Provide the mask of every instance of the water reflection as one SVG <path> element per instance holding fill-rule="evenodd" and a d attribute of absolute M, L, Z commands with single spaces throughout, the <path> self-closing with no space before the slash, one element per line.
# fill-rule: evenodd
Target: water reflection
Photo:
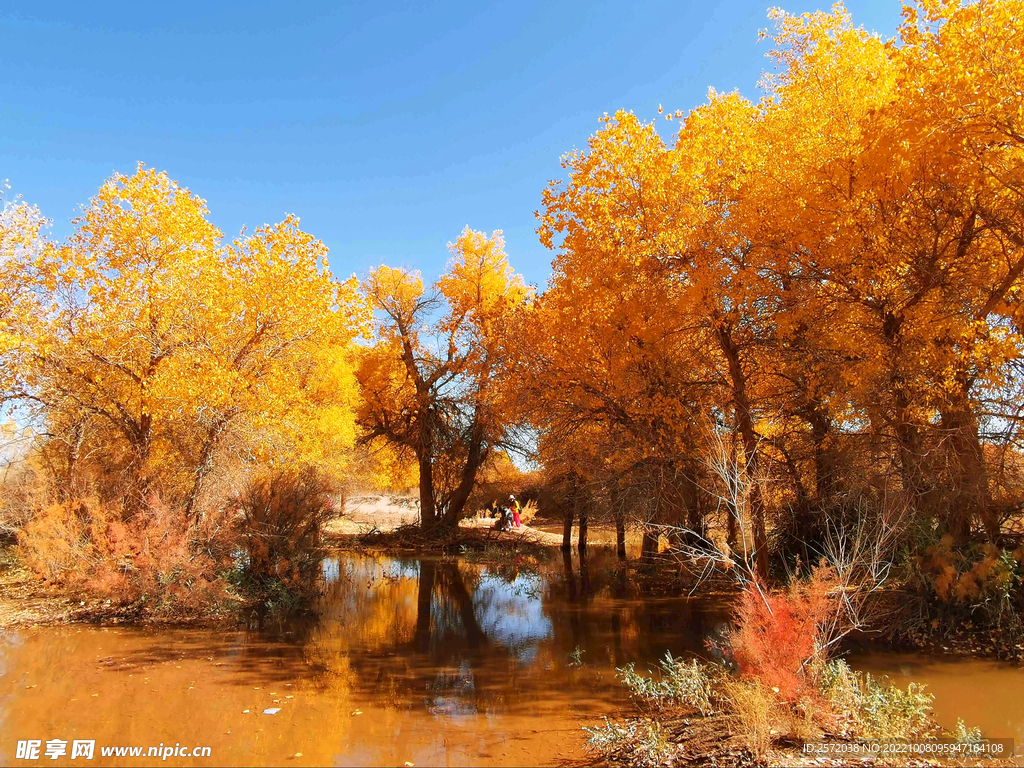
<path fill-rule="evenodd" d="M 556 556 L 546 563 L 514 558 L 494 566 L 447 560 L 344 555 L 324 562 L 325 589 L 316 621 L 298 621 L 260 632 L 192 630 L 109 630 L 79 627 L 25 630 L 0 643 L 0 732 L 19 738 L 94 738 L 106 744 L 196 743 L 213 747 L 213 764 L 276 764 L 293 757 L 297 764 L 550 764 L 582 756 L 581 722 L 625 708 L 628 702 L 613 669 L 630 661 L 652 663 L 666 651 L 703 653 L 703 638 L 718 618 L 718 611 L 693 600 L 644 600 L 630 593 L 613 553 L 592 549 L 588 559 Z M 15 741 L 0 743 L 0 763 L 10 762 Z M 281 708 L 277 716 L 260 715 L 266 707 Z"/>

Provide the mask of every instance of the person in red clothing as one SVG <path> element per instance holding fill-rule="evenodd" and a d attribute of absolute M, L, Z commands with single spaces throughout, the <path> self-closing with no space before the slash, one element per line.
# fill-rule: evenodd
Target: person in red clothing
<path fill-rule="evenodd" d="M 513 513 L 513 521 L 517 529 L 521 529 L 520 508 L 521 510 L 519 503 L 511 493 L 509 498 L 510 502 L 509 505 Z"/>

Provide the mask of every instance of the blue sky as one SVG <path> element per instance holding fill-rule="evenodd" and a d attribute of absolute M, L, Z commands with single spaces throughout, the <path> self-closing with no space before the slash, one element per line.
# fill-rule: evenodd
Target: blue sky
<path fill-rule="evenodd" d="M 212 220 L 228 234 L 296 213 L 308 230 L 329 245 L 334 273 L 344 276 L 380 263 L 414 267 L 432 279 L 445 267 L 447 243 L 466 225 L 483 230 L 503 229 L 513 267 L 543 286 L 552 256 L 536 239 L 534 213 L 547 180 L 561 177 L 560 155 L 587 142 L 602 114 L 624 108 L 654 119 L 658 105 L 685 111 L 703 102 L 708 86 L 753 97 L 768 45 L 757 41 L 758 30 L 767 27 L 767 0 L 733 0 L 720 4 L 650 0 L 627 2 L 354 3 L 296 2 L 51 3 L 40 0 L 0 12 L 0 46 L 4 61 L 0 92 L 0 178 L 54 221 L 53 235 L 67 236 L 74 213 L 113 171 L 131 173 L 139 161 L 163 170 L 208 201 Z M 899 3 L 864 0 L 849 3 L 855 22 L 890 37 L 899 22 Z M 804 2 L 782 6 L 793 13 L 826 6 Z"/>

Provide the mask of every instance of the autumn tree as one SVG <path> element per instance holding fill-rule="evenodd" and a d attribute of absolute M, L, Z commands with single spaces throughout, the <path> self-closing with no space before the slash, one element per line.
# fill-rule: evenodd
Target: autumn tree
<path fill-rule="evenodd" d="M 700 530 L 696 506 L 680 502 L 681 495 L 655 492 L 654 485 L 678 487 L 696 479 L 693 469 L 696 437 L 703 425 L 699 399 L 708 386 L 705 364 L 687 348 L 680 322 L 685 316 L 679 290 L 664 280 L 653 280 L 631 264 L 592 254 L 586 271 L 577 275 L 562 271 L 561 261 L 547 291 L 516 316 L 516 331 L 509 336 L 519 418 L 533 425 L 539 434 L 538 454 L 551 481 L 556 485 L 568 528 L 573 511 L 594 517 L 595 505 L 611 511 L 624 553 L 624 529 L 627 515 L 643 524 L 676 524 L 687 520 Z M 650 528 L 646 541 L 657 541 L 657 534 Z M 633 501 L 627 513 L 625 499 Z"/>
<path fill-rule="evenodd" d="M 1008 88 L 1020 85 L 1020 70 L 1008 52 L 1019 48 L 1021 24 L 1009 21 L 1017 4 L 998 2 L 961 7 L 955 2 L 906 7 L 900 41 L 883 42 L 853 27 L 844 12 L 780 18 L 779 48 L 784 71 L 773 83 L 763 122 L 777 146 L 789 146 L 787 164 L 770 166 L 780 194 L 766 198 L 792 226 L 770 246 L 776 269 L 790 277 L 794 295 L 835 322 L 832 329 L 812 331 L 818 350 L 829 348 L 844 367 L 845 390 L 872 431 L 892 442 L 903 488 L 921 510 L 938 518 L 958 540 L 966 540 L 973 523 L 981 523 L 991 539 L 998 535 L 998 522 L 991 507 L 979 430 L 985 397 L 1004 382 L 1008 362 L 1019 356 L 1019 338 L 1011 320 L 1021 270 L 1020 242 L 1014 243 L 1013 179 L 1020 169 L 1020 144 L 1013 139 L 1015 117 Z M 969 71 L 988 84 L 974 83 Z"/>
<path fill-rule="evenodd" d="M 18 387 L 17 354 L 21 339 L 38 308 L 38 287 L 33 281 L 29 265 L 40 255 L 45 243 L 43 234 L 46 222 L 37 208 L 17 199 L 2 199 L 0 211 L 0 393 L 9 393 Z"/>
<path fill-rule="evenodd" d="M 1023 266 L 1020 234 L 1020 3 L 998 0 L 963 6 L 954 1 L 907 5 L 899 38 L 887 41 L 854 26 L 844 8 L 795 17 L 773 10 L 775 71 L 764 76 L 760 101 L 712 91 L 705 106 L 667 115 L 679 123 L 674 143 L 629 112 L 609 117 L 585 149 L 562 159 L 569 176 L 546 190 L 539 234 L 557 253 L 550 290 L 538 298 L 533 343 L 550 389 L 559 386 L 573 395 L 536 395 L 547 406 L 546 430 L 599 426 L 594 445 L 641 446 L 660 461 L 706 452 L 694 421 L 735 431 L 754 482 L 749 505 L 759 574 L 766 576 L 768 533 L 785 509 L 797 509 L 804 533 L 856 486 L 897 487 L 912 505 L 962 542 L 978 524 L 994 539 L 1000 533 L 985 462 L 985 429 L 1019 422 L 1011 403 L 1020 351 L 1018 294 Z M 662 399 L 645 402 L 641 394 L 655 391 Z"/>
<path fill-rule="evenodd" d="M 270 461 L 317 463 L 342 454 L 354 440 L 352 342 L 367 318 L 354 281 L 338 283 L 327 269 L 326 249 L 290 217 L 278 225 L 263 227 L 227 245 L 207 217 L 205 202 L 160 172 L 140 167 L 133 176 L 112 176 L 75 222 L 75 232 L 67 242 L 24 251 L 18 262 L 36 297 L 32 310 L 5 324 L 11 365 L 18 375 L 7 387 L 6 400 L 28 405 L 43 426 L 53 466 L 72 493 L 85 478 L 80 463 L 88 456 L 99 493 L 123 495 L 132 506 L 156 489 L 192 513 L 219 451 L 229 451 L 245 466 Z"/>
<path fill-rule="evenodd" d="M 526 299 L 527 291 L 521 279 L 510 269 L 500 231 L 490 237 L 467 228 L 449 248 L 453 259 L 432 290 L 427 293 L 418 274 L 383 266 L 371 272 L 362 287 L 377 313 L 377 342 L 363 354 L 359 374 L 363 402 L 358 416 L 366 442 L 383 441 L 411 452 L 417 462 L 421 521 L 424 529 L 453 528 L 462 516 L 480 470 L 496 446 L 507 438 L 509 423 L 501 405 L 503 395 L 497 378 L 503 364 L 501 349 L 508 315 Z"/>

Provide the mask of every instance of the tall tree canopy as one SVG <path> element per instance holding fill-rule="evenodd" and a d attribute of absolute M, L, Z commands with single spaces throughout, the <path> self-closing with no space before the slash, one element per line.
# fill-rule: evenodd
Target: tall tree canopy
<path fill-rule="evenodd" d="M 994 498 L 987 468 L 985 438 L 1001 430 L 1004 446 L 1017 446 L 1019 416 L 1012 396 L 1019 391 L 1021 273 L 1024 269 L 1021 227 L 1024 7 L 1016 0 L 983 0 L 971 5 L 938 1 L 906 6 L 899 38 L 887 41 L 854 26 L 844 8 L 795 17 L 774 11 L 776 70 L 763 79 L 760 101 L 712 91 L 706 104 L 690 112 L 669 114 L 680 126 L 672 145 L 631 113 L 619 112 L 580 150 L 564 157 L 567 179 L 549 186 L 540 215 L 542 240 L 557 252 L 551 286 L 530 309 L 531 340 L 520 357 L 538 369 L 534 419 L 554 452 L 579 453 L 569 435 L 582 434 L 608 460 L 597 476 L 617 483 L 637 462 L 678 464 L 707 454 L 709 438 L 724 430 L 736 434 L 746 468 L 756 477 L 748 508 L 760 572 L 767 571 L 766 503 L 795 511 L 802 524 L 866 479 L 901 491 L 956 538 L 964 539 L 976 523 L 994 538 L 1007 507 Z M 892 457 L 895 481 L 886 471 L 873 457 Z"/>

